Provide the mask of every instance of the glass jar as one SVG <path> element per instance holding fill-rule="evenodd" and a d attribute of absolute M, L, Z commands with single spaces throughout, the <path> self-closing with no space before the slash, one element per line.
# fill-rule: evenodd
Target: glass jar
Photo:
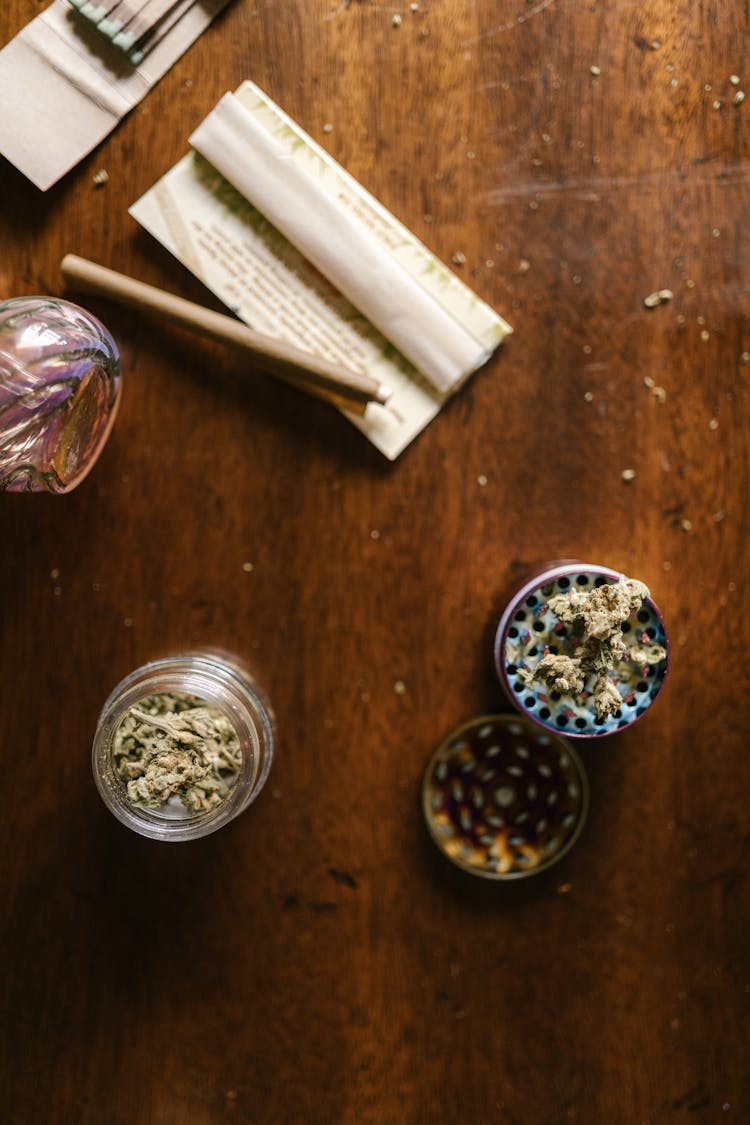
<path fill-rule="evenodd" d="M 141 835 L 161 841 L 180 841 L 193 839 L 213 833 L 243 812 L 257 796 L 267 779 L 274 753 L 275 721 L 268 703 L 251 677 L 234 658 L 210 653 L 190 653 L 156 660 L 135 670 L 118 684 L 105 702 L 99 718 L 92 749 L 92 766 L 97 789 L 106 806 L 125 825 Z M 232 777 L 220 783 L 225 795 L 212 808 L 193 810 L 177 796 L 171 796 L 161 807 L 146 807 L 132 796 L 127 778 L 130 760 L 118 756 L 118 742 L 122 746 L 122 726 L 128 721 L 133 725 L 132 708 L 140 718 L 144 706 L 154 715 L 153 698 L 163 697 L 193 700 L 193 705 L 210 709 L 211 714 L 227 721 L 236 738 L 234 745 L 241 759 Z M 158 728 L 161 717 L 157 717 L 153 727 Z"/>
<path fill-rule="evenodd" d="M 65 493 L 76 487 L 92 468 L 110 433 L 119 403 L 121 384 L 120 361 L 117 346 L 103 324 L 76 305 L 58 298 L 36 296 L 16 298 L 0 303 L 0 491 Z"/>

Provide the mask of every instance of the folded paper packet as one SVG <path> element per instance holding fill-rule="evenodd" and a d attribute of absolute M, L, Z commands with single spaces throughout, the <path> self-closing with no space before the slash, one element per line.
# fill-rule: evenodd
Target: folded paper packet
<path fill-rule="evenodd" d="M 135 66 L 64 0 L 56 0 L 0 51 L 0 152 L 41 190 L 47 190 L 109 134 L 119 121 L 138 103 L 200 35 L 229 0 L 202 0 L 187 11 L 139 65 Z"/>
<path fill-rule="evenodd" d="M 251 326 L 348 366 L 365 370 L 394 391 L 386 406 L 370 405 L 364 417 L 348 416 L 388 458 L 394 459 L 510 332 L 510 326 L 464 284 L 255 85 L 246 81 L 235 94 L 227 94 L 189 139 L 196 152 L 184 158 L 131 208 L 131 213 Z"/>

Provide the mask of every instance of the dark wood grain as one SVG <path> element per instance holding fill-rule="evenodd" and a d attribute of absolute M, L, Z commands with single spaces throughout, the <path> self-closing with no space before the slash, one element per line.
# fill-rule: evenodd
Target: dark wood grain
<path fill-rule="evenodd" d="M 123 353 L 125 392 L 115 431 L 92 475 L 68 497 L 0 496 L 0 749 L 3 757 L 2 1117 L 15 1125 L 61 1121 L 89 1125 L 745 1122 L 748 1120 L 748 115 L 750 112 L 747 2 L 652 0 L 420 0 L 419 8 L 337 0 L 236 0 L 102 146 L 45 195 L 6 163 L 0 165 L 0 297 L 62 292 L 58 261 L 70 250 L 196 300 L 209 301 L 203 288 L 127 216 L 127 207 L 185 152 L 188 135 L 224 92 L 250 76 L 514 325 L 515 335 L 393 466 L 389 464 L 339 414 L 271 380 L 241 380 L 233 354 L 104 303 L 88 302 L 110 327 Z M 582 751 L 592 784 L 590 820 L 578 845 L 558 868 L 508 893 L 450 870 L 431 844 L 419 818 L 419 783 L 434 746 L 471 714 L 505 707 L 491 665 L 491 635 L 506 594 L 525 567 L 562 556 L 614 566 L 649 583 L 672 639 L 672 671 L 654 711 L 632 730 Z M 130 834 L 107 813 L 93 787 L 88 755 L 99 708 L 119 677 L 151 657 L 200 646 L 224 647 L 247 659 L 272 698 L 280 727 L 270 785 L 249 812 L 217 835 L 192 844 L 158 845 Z M 0 39 L 4 43 L 43 7 L 42 0 L 3 0 Z M 744 105 L 732 105 L 732 73 L 749 84 Z M 643 298 L 670 287 L 674 300 L 648 311 Z"/>

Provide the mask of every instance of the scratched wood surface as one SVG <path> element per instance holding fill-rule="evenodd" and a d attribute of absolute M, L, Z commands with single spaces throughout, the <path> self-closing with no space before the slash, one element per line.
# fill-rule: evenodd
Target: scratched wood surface
<path fill-rule="evenodd" d="M 184 153 L 188 135 L 226 90 L 251 77 L 514 325 L 515 335 L 393 466 L 334 411 L 268 379 L 244 380 L 227 352 L 90 298 L 121 346 L 126 383 L 118 423 L 92 475 L 70 496 L 0 496 L 0 747 L 3 755 L 1 1100 L 5 1121 L 131 1125 L 468 1123 L 626 1125 L 750 1120 L 747 678 L 749 281 L 748 206 L 748 4 L 685 0 L 419 0 L 418 5 L 328 0 L 237 0 L 98 149 L 46 195 L 0 163 L 0 297 L 62 292 L 58 260 L 70 250 L 215 306 L 200 285 L 129 219 L 126 208 Z M 563 556 L 610 565 L 647 581 L 668 622 L 673 664 L 662 699 L 636 728 L 582 751 L 593 789 L 589 821 L 579 842 L 558 868 L 509 892 L 450 870 L 426 836 L 418 810 L 421 777 L 435 744 L 469 715 L 506 708 L 491 668 L 491 634 L 509 588 L 527 566 Z M 149 658 L 198 646 L 225 647 L 248 660 L 271 696 L 279 722 L 278 754 L 267 789 L 246 815 L 202 843 L 158 846 L 123 829 L 100 804 L 89 770 L 90 740 L 103 699 L 122 676 Z M 4 43 L 45 6 L 43 0 L 3 0 L 0 39 Z M 674 299 L 649 311 L 642 298 L 667 287 Z"/>

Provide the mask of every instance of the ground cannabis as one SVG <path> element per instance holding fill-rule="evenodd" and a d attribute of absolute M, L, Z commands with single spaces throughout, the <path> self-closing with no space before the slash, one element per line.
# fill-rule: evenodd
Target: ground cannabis
<path fill-rule="evenodd" d="M 160 808 L 175 797 L 193 814 L 213 809 L 228 796 L 242 766 L 242 752 L 234 726 L 220 710 L 191 695 L 176 693 L 161 693 L 146 697 L 129 709 L 116 731 L 113 744 L 113 755 L 117 773 L 127 785 L 128 800 L 137 807 Z"/>
<path fill-rule="evenodd" d="M 523 670 L 518 673 L 527 685 L 539 680 L 562 695 L 576 696 L 583 694 L 588 677 L 595 677 L 591 693 L 598 718 L 604 718 L 616 712 L 622 706 L 622 698 L 611 676 L 621 662 L 632 661 L 643 666 L 659 664 L 666 656 L 666 650 L 658 644 L 644 643 L 633 645 L 626 640 L 621 628 L 632 614 L 639 610 L 649 591 L 643 583 L 626 578 L 606 584 L 584 591 L 573 589 L 549 598 L 548 608 L 564 626 L 570 626 L 572 631 L 572 651 L 566 654 L 546 652 L 531 670 Z"/>

